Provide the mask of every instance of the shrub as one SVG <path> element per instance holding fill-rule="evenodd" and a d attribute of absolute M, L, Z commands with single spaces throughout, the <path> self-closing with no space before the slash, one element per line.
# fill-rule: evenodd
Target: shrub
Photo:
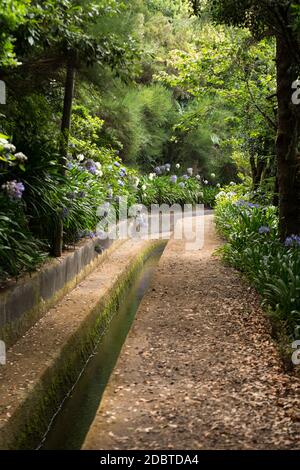
<path fill-rule="evenodd" d="M 119 84 L 112 93 L 104 97 L 99 112 L 105 121 L 104 127 L 101 136 L 107 142 L 112 142 L 115 148 L 117 143 L 117 145 L 123 160 L 126 163 L 149 169 L 154 165 L 157 160 L 163 158 L 166 146 L 172 134 L 172 127 L 175 121 L 177 109 L 171 91 L 160 85 L 153 85 L 145 87 L 130 87 Z"/>
<path fill-rule="evenodd" d="M 270 312 L 273 319 L 285 323 L 288 332 L 292 333 L 294 328 L 300 321 L 300 240 L 298 236 L 288 239 L 285 244 L 281 243 L 278 236 L 278 220 L 277 209 L 272 206 L 260 206 L 247 200 L 252 195 L 248 194 L 243 199 L 231 189 L 221 193 L 217 198 L 216 215 L 216 222 L 219 232 L 226 238 L 227 242 L 221 250 L 224 261 L 245 273 L 262 297 L 263 304 Z"/>
<path fill-rule="evenodd" d="M 147 206 L 154 204 L 170 204 L 168 205 L 178 204 L 182 206 L 185 204 L 203 204 L 207 207 L 213 207 L 215 203 L 215 196 L 219 191 L 216 187 L 205 184 L 199 177 L 195 177 L 191 175 L 179 175 L 179 169 L 172 169 L 172 166 L 167 164 L 155 169 L 156 173 L 152 173 L 148 176 L 141 178 L 138 196 L 140 201 Z"/>
<path fill-rule="evenodd" d="M 0 199 L 0 257 L 1 261 L 0 268 L 0 282 L 11 277 L 16 277 L 26 271 L 33 271 L 47 257 L 42 243 L 34 237 L 29 230 L 23 208 L 23 204 L 18 201 L 11 201 L 5 195 L 1 194 Z"/>

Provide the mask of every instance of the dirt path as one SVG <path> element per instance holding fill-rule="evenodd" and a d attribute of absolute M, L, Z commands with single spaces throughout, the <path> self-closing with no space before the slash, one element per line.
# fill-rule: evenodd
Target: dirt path
<path fill-rule="evenodd" d="M 95 419 L 84 445 L 85 449 L 266 449 L 276 448 L 281 449 L 300 448 L 300 383 L 283 372 L 276 348 L 271 338 L 269 325 L 262 312 L 256 295 L 235 271 L 222 265 L 212 254 L 218 243 L 211 216 L 206 216 L 206 243 L 203 250 L 194 252 L 183 252 L 183 242 L 170 242 L 162 258 L 151 289 L 144 299 Z"/>

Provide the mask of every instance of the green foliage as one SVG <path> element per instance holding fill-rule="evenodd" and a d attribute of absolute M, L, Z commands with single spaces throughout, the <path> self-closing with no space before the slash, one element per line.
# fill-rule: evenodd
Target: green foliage
<path fill-rule="evenodd" d="M 182 206 L 185 204 L 196 204 L 202 202 L 202 197 L 203 195 L 199 183 L 193 180 L 187 181 L 182 189 L 179 184 L 171 184 L 169 176 L 162 176 L 156 178 L 152 181 L 145 177 L 142 180 L 142 186 L 140 190 L 140 201 L 147 206 L 154 204 L 166 204 L 171 205 L 178 204 Z"/>
<path fill-rule="evenodd" d="M 16 95 L 10 97 L 8 104 L 5 109 L 5 116 L 0 121 L 7 134 L 11 136 L 15 145 L 23 151 L 26 155 L 30 155 L 30 162 L 45 160 L 47 155 L 53 161 L 53 154 L 58 153 L 59 125 L 59 117 L 55 115 L 48 96 L 35 92 L 30 93 L 24 92 L 23 96 Z"/>
<path fill-rule="evenodd" d="M 291 39 L 286 29 L 290 27 L 295 30 L 299 17 L 299 6 L 298 1 L 287 2 L 286 0 L 276 0 L 276 3 L 272 0 L 208 0 L 208 6 L 215 21 L 231 25 L 250 29 L 255 36 L 260 37 L 267 31 L 269 36 L 271 31 L 276 35 L 284 33 L 287 40 Z"/>
<path fill-rule="evenodd" d="M 27 221 L 25 217 L 22 205 L 18 202 L 13 202 L 0 193 L 0 257 L 1 261 L 0 268 L 0 282 L 11 277 L 17 277 L 25 271 L 33 271 L 45 259 L 46 255 L 42 243 L 33 236 L 28 227 Z"/>
<path fill-rule="evenodd" d="M 221 234 L 226 238 L 227 242 L 222 249 L 223 258 L 227 263 L 244 272 L 261 295 L 264 305 L 268 309 L 273 320 L 284 324 L 288 332 L 292 333 L 295 326 L 300 323 L 300 278 L 299 274 L 300 262 L 300 249 L 298 244 L 288 247 L 280 242 L 278 236 L 278 220 L 277 209 L 272 206 L 258 206 L 248 201 L 253 197 L 250 193 L 244 196 L 235 191 L 236 187 L 232 187 L 226 192 L 221 192 L 217 198 L 216 215 L 217 226 Z"/>
<path fill-rule="evenodd" d="M 149 175 L 141 178 L 138 188 L 138 200 L 148 207 L 152 204 L 167 204 L 172 205 L 177 204 L 183 207 L 186 204 L 194 205 L 199 204 L 203 204 L 208 208 L 213 208 L 215 204 L 215 200 L 216 194 L 219 192 L 218 187 L 206 184 L 194 177 L 190 177 L 178 175 L 165 175 L 156 176 L 154 172 Z M 178 173 L 177 169 L 174 173 Z"/>
<path fill-rule="evenodd" d="M 14 51 L 14 38 L 13 34 L 16 29 L 24 21 L 24 17 L 26 13 L 26 9 L 29 3 L 29 0 L 1 0 L 0 13 L 0 24 L 1 28 L 0 35 L 0 66 L 5 67 L 9 67 L 18 65 Z"/>
<path fill-rule="evenodd" d="M 150 11 L 155 12 L 159 12 L 168 17 L 172 18 L 178 15 L 183 16 L 183 14 L 191 14 L 191 7 L 188 0 L 146 0 L 147 5 Z"/>
<path fill-rule="evenodd" d="M 243 154 L 244 163 L 242 173 L 253 176 L 254 183 L 275 174 L 275 140 L 276 124 L 274 117 L 276 94 L 274 54 L 275 54 L 274 43 L 268 39 L 256 44 L 246 30 L 239 31 L 226 27 L 214 27 L 210 24 L 204 24 L 195 44 L 186 51 L 178 50 L 171 51 L 168 57 L 168 68 L 155 77 L 167 86 L 174 88 L 183 108 L 181 119 L 174 127 L 174 141 L 178 144 L 186 142 L 187 146 L 183 149 L 183 153 L 200 160 L 200 169 L 206 165 L 202 155 L 207 156 L 211 170 L 228 177 L 222 181 L 228 182 L 236 177 L 234 170 L 237 161 L 232 159 L 232 155 Z M 189 150 L 189 141 L 197 143 L 199 157 L 192 146 Z M 208 148 L 210 135 L 218 138 Z"/>
<path fill-rule="evenodd" d="M 151 85 L 153 86 L 131 88 L 123 87 L 116 89 L 114 94 L 103 97 L 101 105 L 100 115 L 104 118 L 105 123 L 104 126 L 103 139 L 106 141 L 112 140 L 118 147 L 120 154 L 126 163 L 137 165 L 148 170 L 159 160 L 163 157 L 165 149 L 172 133 L 172 126 L 176 118 L 176 106 L 171 93 L 162 86 L 158 85 Z"/>
<path fill-rule="evenodd" d="M 231 147 L 227 142 L 227 138 L 231 128 L 232 117 L 231 113 L 224 105 L 224 103 L 215 98 L 205 97 L 200 97 L 193 100 L 186 110 L 183 110 L 181 117 L 173 128 L 173 132 L 172 141 L 176 144 L 173 153 L 175 159 L 181 161 L 196 168 L 204 178 L 208 179 L 211 172 L 216 173 L 218 181 L 223 184 L 228 183 L 236 177 L 236 169 L 231 157 Z"/>
<path fill-rule="evenodd" d="M 47 52 L 51 61 L 63 63 L 71 58 L 75 64 L 83 62 L 87 64 L 108 59 L 113 61 L 112 46 L 112 41 L 107 37 L 100 43 L 95 35 L 90 33 L 90 29 L 100 15 L 110 15 L 117 12 L 117 1 L 113 0 L 100 0 L 93 2 L 86 2 L 66 0 L 50 0 L 42 1 L 36 0 L 31 2 L 30 6 L 28 10 L 24 27 L 19 30 L 19 39 L 23 40 L 19 51 L 25 55 L 30 54 L 34 54 L 39 55 Z M 121 50 L 114 50 L 115 55 L 118 55 Z"/>
<path fill-rule="evenodd" d="M 85 236 L 94 236 L 98 220 L 96 208 L 104 202 L 117 206 L 120 196 L 128 196 L 129 203 L 187 204 L 203 203 L 208 207 L 214 207 L 218 185 L 238 180 L 237 173 L 246 181 L 256 172 L 261 180 L 254 199 L 260 203 L 270 202 L 275 173 L 274 150 L 274 96 L 275 85 L 274 44 L 270 39 L 257 43 L 246 29 L 237 31 L 231 25 L 246 26 L 245 11 L 253 26 L 254 12 L 248 10 L 255 0 L 244 3 L 238 12 L 239 2 L 226 0 L 236 18 L 221 18 L 225 11 L 220 2 L 190 2 L 201 9 L 201 20 L 193 16 L 188 0 L 134 0 L 127 2 L 116 0 L 95 0 L 91 2 L 64 0 L 31 1 L 3 0 L 7 9 L 0 11 L 0 65 L 7 67 L 8 105 L 0 111 L 2 142 L 0 149 L 0 212 L 7 203 L 16 214 L 16 225 L 3 219 L 2 242 L 3 254 L 23 234 L 30 245 L 26 248 L 31 260 L 24 258 L 19 244 L 10 266 L 6 262 L 3 277 L 35 268 L 51 245 L 55 226 L 63 219 L 65 246 Z M 75 65 L 77 73 L 67 166 L 62 169 L 58 163 L 61 149 L 60 128 L 63 104 L 66 64 Z M 234 217 L 236 256 L 242 256 L 244 242 L 250 238 L 255 246 L 258 226 L 266 215 L 259 212 L 248 227 L 248 218 L 230 212 L 231 208 L 224 205 L 223 232 L 231 238 L 232 224 L 227 221 Z M 165 161 L 193 169 L 199 177 L 184 178 L 178 169 L 158 177 L 144 176 Z M 7 193 L 7 183 L 23 184 L 25 189 L 21 200 L 13 200 Z M 231 27 L 213 26 L 207 16 L 208 6 L 215 20 L 230 22 Z M 29 160 L 18 160 L 9 140 L 25 153 Z M 250 273 L 251 257 L 245 257 L 236 264 L 244 263 Z M 242 195 L 244 188 L 234 188 L 230 191 Z M 173 172 L 178 178 L 175 183 L 170 178 Z M 9 68 L 21 61 L 23 66 Z M 258 171 L 263 161 L 263 172 Z"/>

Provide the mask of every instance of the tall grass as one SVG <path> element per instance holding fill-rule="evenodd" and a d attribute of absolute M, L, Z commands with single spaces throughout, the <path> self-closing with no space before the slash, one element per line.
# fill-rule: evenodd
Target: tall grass
<path fill-rule="evenodd" d="M 287 246 L 278 239 L 278 222 L 277 209 L 272 206 L 263 207 L 252 204 L 247 201 L 240 201 L 236 194 L 227 192 L 217 198 L 216 215 L 216 222 L 218 230 L 226 238 L 226 243 L 222 249 L 222 253 L 224 261 L 245 273 L 261 295 L 263 304 L 267 309 L 274 320 L 283 323 L 286 327 L 288 333 L 292 333 L 296 325 L 300 325 L 300 245 L 296 242 Z"/>

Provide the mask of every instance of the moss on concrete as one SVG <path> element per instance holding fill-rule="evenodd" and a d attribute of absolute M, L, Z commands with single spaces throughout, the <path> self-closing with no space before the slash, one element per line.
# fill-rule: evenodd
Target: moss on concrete
<path fill-rule="evenodd" d="M 63 288 L 55 292 L 53 296 L 45 301 L 41 297 L 38 282 L 35 286 L 32 282 L 32 288 L 34 292 L 34 307 L 26 312 L 17 319 L 13 321 L 7 321 L 5 325 L 0 328 L 0 339 L 3 340 L 8 348 L 14 344 L 53 306 L 57 303 L 97 267 L 104 261 L 105 261 L 111 252 L 118 247 L 120 242 L 115 242 L 112 246 L 105 251 L 101 256 L 96 257 L 93 261 L 88 264 L 76 275 L 69 281 L 64 284 Z M 5 298 L 9 295 L 10 289 L 6 292 L 0 293 L 0 297 L 3 303 L 5 303 Z M 39 273 L 34 273 L 32 280 L 33 280 L 39 276 Z M 52 260 L 50 264 L 56 265 L 57 260 Z M 49 265 L 45 266 L 46 270 L 49 266 Z"/>
<path fill-rule="evenodd" d="M 0 449 L 33 449 L 37 447 L 46 431 L 54 414 L 73 385 L 76 381 L 86 362 L 112 318 L 118 310 L 120 302 L 146 260 L 154 249 L 165 242 L 153 241 L 138 255 L 134 258 L 129 270 L 122 273 L 106 294 L 91 311 L 76 332 L 64 346 L 56 359 L 33 389 L 27 395 L 22 404 L 14 415 L 8 420 L 7 424 L 0 432 Z"/>

